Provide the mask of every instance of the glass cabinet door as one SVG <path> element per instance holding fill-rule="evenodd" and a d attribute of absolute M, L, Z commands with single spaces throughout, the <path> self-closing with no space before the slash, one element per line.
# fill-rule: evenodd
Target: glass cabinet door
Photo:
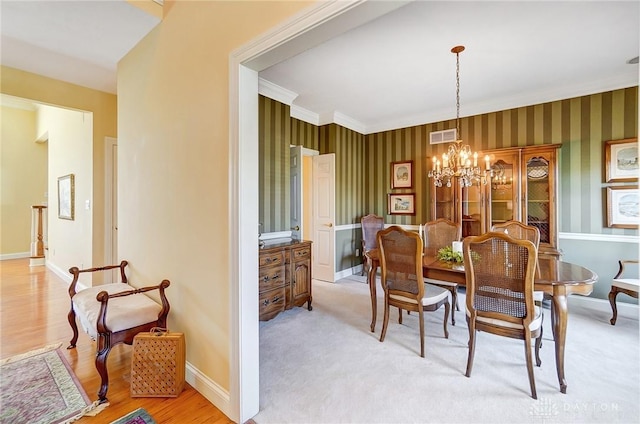
<path fill-rule="evenodd" d="M 492 176 L 490 181 L 489 194 L 489 226 L 506 222 L 520 219 L 520 209 L 518 200 L 519 196 L 519 179 L 518 164 L 519 156 L 517 152 L 515 153 L 506 153 L 494 156 L 492 163 Z"/>
<path fill-rule="evenodd" d="M 455 185 L 448 187 L 444 185 L 441 187 L 432 186 L 432 215 L 431 219 L 434 220 L 441 218 L 447 219 L 455 222 L 455 208 L 456 204 L 455 189 Z"/>
<path fill-rule="evenodd" d="M 485 209 L 483 203 L 483 190 L 484 186 L 480 185 L 473 185 L 461 189 L 461 209 L 462 237 L 466 237 L 472 235 L 481 235 L 486 231 L 485 224 Z"/>
<path fill-rule="evenodd" d="M 537 227 L 540 232 L 540 243 L 551 243 L 550 237 L 553 223 L 551 217 L 551 174 L 550 161 L 542 155 L 528 156 L 524 158 L 526 183 L 525 190 L 525 201 L 523 205 L 523 222 L 529 225 Z"/>

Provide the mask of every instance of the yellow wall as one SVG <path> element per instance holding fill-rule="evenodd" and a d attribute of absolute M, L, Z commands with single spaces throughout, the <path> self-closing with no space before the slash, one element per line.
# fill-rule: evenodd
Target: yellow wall
<path fill-rule="evenodd" d="M 49 198 L 47 262 L 66 274 L 69 268 L 76 265 L 82 269 L 91 265 L 92 233 L 92 216 L 91 209 L 87 210 L 84 203 L 88 200 L 92 203 L 92 164 L 90 159 L 93 155 L 93 150 L 91 134 L 92 128 L 92 113 L 82 112 L 56 107 L 42 105 L 38 107 L 37 122 L 37 134 L 48 133 L 48 186 Z M 74 174 L 74 193 L 75 211 L 73 220 L 58 218 L 58 177 Z M 91 284 L 91 279 L 85 278 L 82 283 Z"/>
<path fill-rule="evenodd" d="M 92 195 L 93 203 L 91 208 L 93 237 L 89 234 L 82 235 L 92 239 L 92 265 L 98 266 L 103 264 L 104 256 L 104 137 L 117 137 L 116 111 L 117 99 L 115 95 L 83 87 L 8 67 L 2 66 L 0 70 L 0 91 L 5 94 L 32 100 L 37 102 L 85 111 L 93 112 L 93 159 L 84 157 L 84 161 L 92 162 Z"/>
<path fill-rule="evenodd" d="M 132 281 L 151 283 L 166 278 L 172 281 L 167 293 L 171 303 L 169 328 L 186 334 L 188 362 L 226 391 L 230 388 L 230 326 L 229 211 L 229 53 L 273 26 L 309 4 L 302 2 L 175 2 L 165 3 L 164 20 L 120 62 L 118 70 L 118 91 L 119 237 L 119 254 L 131 262 Z"/>
<path fill-rule="evenodd" d="M 47 188 L 47 143 L 36 143 L 35 141 L 39 134 L 36 131 L 36 111 L 7 107 L 1 107 L 0 166 L 0 255 L 8 256 L 19 254 L 23 255 L 30 253 L 31 231 L 31 206 L 44 204 L 47 200 L 46 196 Z"/>

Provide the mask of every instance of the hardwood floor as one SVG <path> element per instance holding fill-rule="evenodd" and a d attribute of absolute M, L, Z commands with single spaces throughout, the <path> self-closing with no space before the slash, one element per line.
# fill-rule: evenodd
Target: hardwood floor
<path fill-rule="evenodd" d="M 70 300 L 67 291 L 67 283 L 43 266 L 29 267 L 29 259 L 0 260 L 0 310 L 1 314 L 0 357 L 5 358 L 51 344 L 61 343 L 65 348 L 73 334 L 67 320 Z M 176 398 L 131 398 L 129 390 L 131 346 L 120 344 L 113 348 L 108 358 L 109 390 L 107 394 L 110 405 L 96 417 L 84 417 L 77 423 L 108 423 L 140 407 L 146 409 L 159 424 L 170 423 L 229 423 L 233 422 L 205 398 L 186 383 L 184 391 Z M 96 400 L 100 382 L 94 363 L 96 344 L 81 330 L 76 349 L 62 349 L 66 357 L 90 399 Z"/>

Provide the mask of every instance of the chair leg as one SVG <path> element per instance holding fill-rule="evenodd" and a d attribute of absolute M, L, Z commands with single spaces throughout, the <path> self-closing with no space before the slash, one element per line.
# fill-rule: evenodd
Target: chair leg
<path fill-rule="evenodd" d="M 103 403 L 107 402 L 106 393 L 107 395 L 109 381 L 107 369 L 107 361 L 111 348 L 110 335 L 100 334 L 98 336 L 96 359 L 95 360 L 96 369 L 101 377 L 101 384 L 98 393 L 99 403 Z"/>
<path fill-rule="evenodd" d="M 71 349 L 76 347 L 76 345 L 78 338 L 78 330 L 76 320 L 76 315 L 74 309 L 73 311 L 73 306 L 72 306 L 68 314 L 68 320 L 73 332 L 73 335 L 70 344 L 67 348 L 67 349 Z"/>
<path fill-rule="evenodd" d="M 421 357 L 424 358 L 424 313 L 422 309 L 418 309 L 419 316 L 420 337 Z"/>
<path fill-rule="evenodd" d="M 383 342 L 385 337 L 388 323 L 389 319 L 389 308 L 388 299 L 385 298 L 385 307 L 383 321 L 383 325 L 380 338 L 380 342 Z"/>
<path fill-rule="evenodd" d="M 398 312 L 399 316 L 398 320 L 399 324 L 402 324 L 402 309 L 400 308 L 398 308 Z M 408 310 L 407 313 L 409 312 Z"/>
<path fill-rule="evenodd" d="M 454 308 L 452 308 L 451 315 L 451 322 L 454 327 L 455 325 L 455 311 L 458 310 L 459 312 L 458 296 L 457 291 L 457 287 L 453 286 L 451 290 L 452 296 L 452 305 L 454 305 Z"/>
<path fill-rule="evenodd" d="M 529 380 L 530 383 L 531 395 L 533 399 L 537 399 L 537 395 L 536 391 L 534 375 L 533 370 L 533 365 L 531 347 L 531 336 L 529 332 L 526 332 L 525 337 L 525 347 L 526 361 Z"/>
<path fill-rule="evenodd" d="M 541 365 L 541 360 L 539 352 L 542 346 L 543 328 L 542 326 L 544 322 L 544 314 L 542 314 L 541 321 L 540 333 L 535 342 L 535 348 L 536 364 L 539 368 Z"/>
<path fill-rule="evenodd" d="M 362 277 L 368 273 L 368 264 L 369 266 L 368 260 L 366 256 L 363 256 L 363 264 L 361 274 Z"/>
<path fill-rule="evenodd" d="M 608 297 L 612 310 L 612 317 L 610 320 L 610 324 L 614 326 L 617 320 L 617 310 L 616 299 L 618 292 L 615 287 L 612 287 L 610 293 L 609 291 Z"/>
<path fill-rule="evenodd" d="M 475 322 L 471 321 L 469 324 L 469 337 L 468 348 L 469 350 L 468 355 L 467 366 L 465 376 L 470 377 L 473 365 L 475 349 Z"/>
<path fill-rule="evenodd" d="M 444 332 L 444 336 L 448 339 L 449 335 L 448 328 L 447 329 L 448 316 L 450 312 L 451 312 L 453 316 L 453 309 L 449 303 L 445 303 L 445 311 L 443 323 Z"/>

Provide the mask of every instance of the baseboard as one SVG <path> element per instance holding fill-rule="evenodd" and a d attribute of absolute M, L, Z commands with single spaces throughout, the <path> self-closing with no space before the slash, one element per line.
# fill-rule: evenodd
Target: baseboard
<path fill-rule="evenodd" d="M 228 417 L 233 416 L 229 392 L 202 373 L 195 367 L 187 361 L 186 366 L 186 374 L 185 379 L 193 388 L 219 409 Z"/>
<path fill-rule="evenodd" d="M 360 274 L 362 269 L 362 265 L 358 265 L 353 267 L 342 270 L 338 272 L 334 273 L 334 281 L 338 281 L 340 279 L 356 274 Z"/>
<path fill-rule="evenodd" d="M 16 253 L 4 254 L 0 255 L 0 261 L 5 260 L 17 259 L 28 258 L 30 257 L 30 252 L 20 252 Z"/>
<path fill-rule="evenodd" d="M 569 320 L 570 318 L 571 308 L 578 307 L 600 313 L 603 313 L 609 317 L 611 317 L 612 313 L 611 307 L 608 300 L 576 295 L 568 297 L 569 309 Z M 638 320 L 640 319 L 640 310 L 639 305 L 618 301 L 616 302 L 618 313 L 618 317 L 621 317 Z"/>

